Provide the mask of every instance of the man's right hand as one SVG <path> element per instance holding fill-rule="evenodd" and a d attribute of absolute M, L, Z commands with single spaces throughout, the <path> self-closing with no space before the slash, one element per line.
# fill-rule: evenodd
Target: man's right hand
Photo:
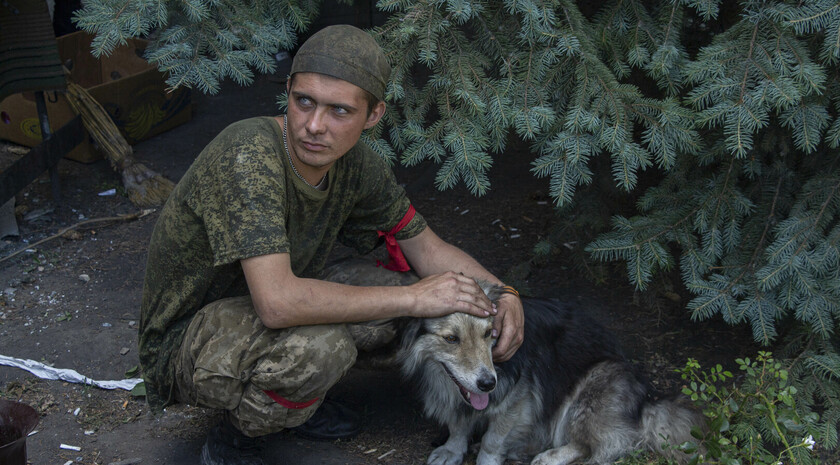
<path fill-rule="evenodd" d="M 481 317 L 486 317 L 496 313 L 496 309 L 480 287 L 472 278 L 451 271 L 440 274 L 434 274 L 426 277 L 408 287 L 415 297 L 415 301 L 412 311 L 412 316 L 419 317 L 437 317 L 447 315 L 457 311 Z"/>

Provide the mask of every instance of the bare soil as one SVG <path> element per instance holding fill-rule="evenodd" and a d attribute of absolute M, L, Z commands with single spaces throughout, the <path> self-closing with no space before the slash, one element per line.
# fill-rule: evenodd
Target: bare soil
<path fill-rule="evenodd" d="M 49 180 L 45 175 L 17 195 L 21 235 L 0 240 L 0 260 L 21 249 L 29 250 L 0 263 L 0 355 L 39 361 L 58 368 L 71 368 L 95 380 L 113 380 L 137 376 L 137 332 L 146 247 L 158 213 L 154 212 L 133 221 L 120 220 L 92 223 L 75 229 L 76 233 L 31 245 L 69 226 L 90 219 L 138 213 L 122 192 L 119 178 L 105 160 L 85 165 L 64 159 L 59 165 L 63 199 L 58 203 L 51 197 Z M 478 199 L 462 188 L 441 192 L 433 187 L 434 167 L 427 165 L 412 168 L 394 167 L 416 206 L 440 236 L 466 250 L 497 275 L 509 276 L 532 295 L 557 297 L 576 303 L 582 311 L 593 313 L 615 331 L 631 358 L 646 368 L 654 383 L 664 391 L 677 391 L 680 380 L 673 372 L 691 356 L 705 364 L 729 364 L 738 356 L 753 356 L 756 349 L 746 328 L 731 328 L 718 322 L 693 323 L 684 309 L 688 296 L 679 290 L 642 295 L 627 286 L 620 271 L 596 285 L 570 258 L 584 245 L 570 240 L 567 251 L 523 274 L 519 265 L 530 259 L 534 245 L 546 235 L 555 218 L 546 180 L 536 180 L 529 172 L 530 153 L 514 150 L 498 158 L 491 172 L 492 192 Z M 194 464 L 208 428 L 219 418 L 217 412 L 183 405 L 169 407 L 163 415 L 152 416 L 144 400 L 121 390 L 109 391 L 79 384 L 40 379 L 20 369 L 0 366 L 0 397 L 24 402 L 36 408 L 41 415 L 37 433 L 27 439 L 29 459 L 32 464 Z M 330 443 L 309 442 L 284 431 L 268 438 L 267 461 L 273 464 L 422 464 L 441 430 L 422 417 L 411 391 L 393 371 L 357 368 L 335 388 L 334 397 L 358 408 L 365 420 L 364 431 L 355 439 Z M 205 144 L 227 124 L 246 117 L 276 113 L 275 97 L 283 87 L 270 77 L 261 77 L 250 87 L 227 86 L 216 96 L 195 95 L 192 121 L 134 147 L 137 158 L 176 182 Z M 80 451 L 61 449 L 61 444 L 80 447 Z M 97 195 L 114 187 L 118 195 Z"/>

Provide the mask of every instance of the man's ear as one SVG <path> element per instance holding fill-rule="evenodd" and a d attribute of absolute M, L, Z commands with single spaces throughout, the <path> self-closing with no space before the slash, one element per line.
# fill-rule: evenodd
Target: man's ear
<path fill-rule="evenodd" d="M 379 101 L 374 107 L 368 116 L 367 120 L 365 124 L 364 128 L 367 129 L 371 128 L 376 125 L 385 113 L 386 109 L 386 105 L 383 101 Z"/>

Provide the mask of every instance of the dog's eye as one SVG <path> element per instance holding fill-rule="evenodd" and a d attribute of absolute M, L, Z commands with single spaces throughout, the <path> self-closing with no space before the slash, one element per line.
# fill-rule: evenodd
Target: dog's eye
<path fill-rule="evenodd" d="M 485 332 L 484 337 L 484 338 L 488 338 L 491 337 L 492 333 L 492 329 L 489 329 Z"/>
<path fill-rule="evenodd" d="M 447 336 L 443 336 L 444 340 L 448 343 L 453 344 L 455 344 L 459 342 L 459 340 L 458 336 L 454 335 L 445 335 Z"/>

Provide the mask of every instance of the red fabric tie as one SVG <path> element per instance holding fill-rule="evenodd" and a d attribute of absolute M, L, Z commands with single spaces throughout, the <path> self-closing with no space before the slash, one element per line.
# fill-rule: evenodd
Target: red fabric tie
<path fill-rule="evenodd" d="M 312 405 L 317 402 L 320 398 L 315 398 L 311 400 L 303 402 L 295 402 L 282 397 L 274 391 L 268 390 L 264 390 L 264 393 L 277 403 L 289 409 L 303 409 Z"/>
<path fill-rule="evenodd" d="M 414 206 L 410 205 L 408 211 L 397 225 L 393 229 L 386 233 L 381 231 L 377 231 L 379 237 L 384 237 L 385 242 L 389 257 L 389 263 L 383 267 L 389 270 L 403 272 L 411 269 L 394 235 L 402 230 L 413 218 L 415 214 Z M 377 266 L 383 266 L 382 261 L 377 261 Z"/>

